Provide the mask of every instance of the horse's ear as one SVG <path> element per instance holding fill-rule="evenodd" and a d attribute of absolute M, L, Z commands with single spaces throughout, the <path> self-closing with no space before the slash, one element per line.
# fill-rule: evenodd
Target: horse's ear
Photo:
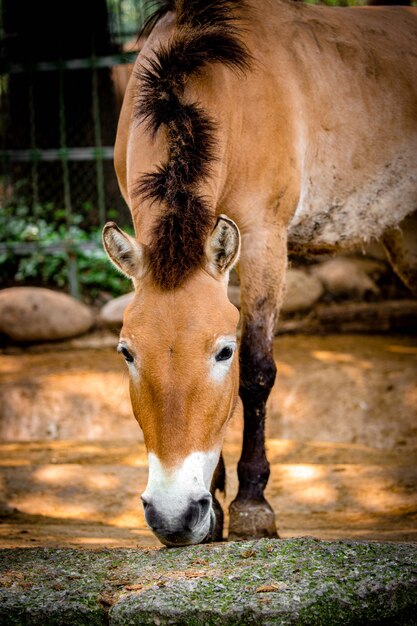
<path fill-rule="evenodd" d="M 212 232 L 208 238 L 205 245 L 206 264 L 205 268 L 213 277 L 223 280 L 227 280 L 230 271 L 237 261 L 239 257 L 241 239 L 239 230 L 235 222 L 225 215 L 220 215 Z"/>
<path fill-rule="evenodd" d="M 146 247 L 135 239 L 123 231 L 113 222 L 107 222 L 104 227 L 102 236 L 104 248 L 110 260 L 123 274 L 132 279 L 138 279 L 142 278 L 146 272 L 147 263 L 146 262 Z"/>

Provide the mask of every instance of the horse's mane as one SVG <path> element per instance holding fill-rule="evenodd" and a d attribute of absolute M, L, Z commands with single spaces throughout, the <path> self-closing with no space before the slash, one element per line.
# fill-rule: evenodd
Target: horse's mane
<path fill-rule="evenodd" d="M 163 126 L 168 146 L 168 159 L 154 171 L 143 175 L 135 192 L 143 198 L 163 204 L 163 210 L 155 222 L 149 247 L 151 269 L 154 281 L 163 289 L 172 289 L 180 285 L 202 259 L 205 241 L 214 223 L 214 210 L 198 190 L 198 184 L 208 176 L 215 154 L 215 123 L 197 103 L 187 103 L 184 99 L 185 86 L 189 78 L 200 73 L 208 63 L 220 62 L 237 71 L 244 71 L 249 67 L 250 56 L 241 38 L 239 21 L 246 10 L 245 0 L 170 0 L 160 5 L 145 25 L 148 32 L 163 14 L 171 10 L 175 12 L 176 23 L 173 36 L 166 45 L 161 45 L 138 73 L 140 91 L 135 109 L 135 117 L 146 124 L 148 130 L 154 137 Z"/>

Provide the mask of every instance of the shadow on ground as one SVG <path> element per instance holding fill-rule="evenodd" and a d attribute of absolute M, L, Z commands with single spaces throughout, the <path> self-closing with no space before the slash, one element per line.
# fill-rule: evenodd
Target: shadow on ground
<path fill-rule="evenodd" d="M 270 399 L 267 448 L 272 470 L 267 495 L 276 512 L 281 537 L 313 535 L 323 539 L 352 538 L 404 541 L 416 540 L 417 516 L 417 345 L 415 339 L 388 337 L 280 337 L 275 345 L 279 376 Z M 33 440 L 0 443 L 0 546 L 152 546 L 158 542 L 146 528 L 139 498 L 147 479 L 147 458 L 138 427 L 130 413 L 124 374 L 118 355 L 106 348 L 100 350 L 0 355 L 1 396 L 8 399 L 0 405 L 0 429 L 4 437 Z M 242 418 L 239 410 L 230 425 L 224 450 L 227 469 L 227 496 L 223 504 L 226 511 L 237 490 L 236 466 L 241 446 Z M 61 440 L 65 433 L 71 440 Z"/>

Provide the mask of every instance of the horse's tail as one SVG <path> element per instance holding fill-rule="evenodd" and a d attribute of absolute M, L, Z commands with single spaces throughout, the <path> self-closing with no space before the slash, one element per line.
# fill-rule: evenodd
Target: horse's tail
<path fill-rule="evenodd" d="M 170 289 L 179 285 L 193 269 L 201 262 L 205 241 L 213 224 L 214 210 L 198 192 L 196 185 L 209 174 L 211 164 L 215 158 L 214 122 L 198 104 L 185 102 L 184 95 L 185 86 L 190 77 L 200 74 L 208 63 L 221 63 L 236 71 L 244 71 L 249 67 L 250 56 L 242 40 L 241 20 L 246 8 L 244 0 L 171 0 L 157 10 L 158 19 L 167 10 L 175 11 L 175 30 L 172 39 L 165 45 L 161 45 L 138 73 L 140 92 L 135 112 L 137 119 L 146 123 L 148 129 L 154 137 L 161 127 L 165 127 L 168 144 L 168 157 L 165 163 L 161 163 L 156 171 L 143 175 L 136 192 L 142 197 L 165 204 L 165 209 L 155 224 L 150 249 L 150 264 L 154 279 L 163 288 Z M 148 28 L 156 23 L 151 19 L 148 23 Z"/>

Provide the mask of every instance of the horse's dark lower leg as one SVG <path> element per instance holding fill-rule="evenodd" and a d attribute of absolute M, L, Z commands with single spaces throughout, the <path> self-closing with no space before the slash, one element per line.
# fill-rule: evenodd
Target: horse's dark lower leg
<path fill-rule="evenodd" d="M 240 361 L 241 375 L 240 394 L 244 409 L 244 429 L 242 453 L 238 466 L 239 488 L 237 496 L 230 506 L 229 540 L 254 537 L 277 537 L 274 512 L 264 497 L 264 490 L 268 481 L 270 471 L 265 449 L 265 426 L 266 402 L 275 380 L 276 368 L 272 353 L 272 343 L 261 320 L 246 322 L 243 331 L 240 352 Z"/>
<path fill-rule="evenodd" d="M 219 461 L 213 476 L 211 487 L 212 501 L 212 505 L 215 516 L 215 526 L 211 537 L 211 541 L 222 541 L 223 537 L 224 514 L 221 506 L 215 495 L 217 490 L 224 494 L 226 486 L 226 476 L 223 455 L 221 454 Z"/>

